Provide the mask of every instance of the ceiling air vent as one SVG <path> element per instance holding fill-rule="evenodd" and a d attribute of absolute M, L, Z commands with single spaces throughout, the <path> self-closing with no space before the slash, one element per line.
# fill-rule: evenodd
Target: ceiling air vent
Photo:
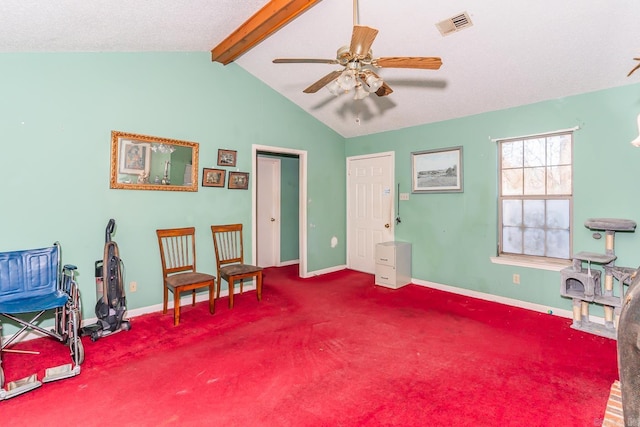
<path fill-rule="evenodd" d="M 445 36 L 460 31 L 465 28 L 472 26 L 473 24 L 467 12 L 464 12 L 455 16 L 437 23 L 436 26 L 442 35 Z"/>

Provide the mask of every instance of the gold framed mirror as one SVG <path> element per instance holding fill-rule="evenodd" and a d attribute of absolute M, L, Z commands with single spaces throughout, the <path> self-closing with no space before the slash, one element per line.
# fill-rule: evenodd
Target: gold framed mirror
<path fill-rule="evenodd" d="M 199 143 L 116 131 L 112 131 L 111 144 L 110 188 L 115 189 L 148 190 L 181 191 L 198 191 L 198 165 Z"/>

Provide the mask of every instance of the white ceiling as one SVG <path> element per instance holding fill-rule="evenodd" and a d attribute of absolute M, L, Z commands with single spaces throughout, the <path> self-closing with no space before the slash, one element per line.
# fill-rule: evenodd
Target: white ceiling
<path fill-rule="evenodd" d="M 588 0 L 486 1 L 360 0 L 359 24 L 377 28 L 379 33 L 373 45 L 374 56 L 440 56 L 444 62 L 440 70 L 382 69 L 378 73 L 395 91 L 387 97 L 371 96 L 359 102 L 344 95 L 335 98 L 325 88 L 314 94 L 303 94 L 302 90 L 337 67 L 324 64 L 272 64 L 271 59 L 278 57 L 334 58 L 338 47 L 349 44 L 353 22 L 353 0 L 323 0 L 238 59 L 236 63 L 343 136 L 350 137 L 424 124 L 639 82 L 640 70 L 629 77 L 625 76 L 638 63 L 632 58 L 640 56 L 640 0 Z M 2 0 L 0 4 L 0 52 L 74 52 L 209 51 L 265 4 L 267 0 L 140 0 Z M 474 26 L 443 38 L 434 24 L 465 11 L 469 13 Z"/>

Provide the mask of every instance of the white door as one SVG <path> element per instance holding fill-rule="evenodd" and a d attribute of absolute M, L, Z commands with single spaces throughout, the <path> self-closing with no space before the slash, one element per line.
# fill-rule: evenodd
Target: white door
<path fill-rule="evenodd" d="M 393 240 L 394 214 L 394 153 L 388 152 L 347 158 L 347 199 L 348 267 L 352 269 L 369 273 L 374 273 L 375 262 L 374 257 L 375 244 Z"/>
<path fill-rule="evenodd" d="M 275 158 L 265 157 L 258 156 L 257 161 L 257 178 L 256 182 L 257 188 L 256 200 L 257 208 L 257 265 L 263 267 L 277 266 L 280 262 L 280 160 Z"/>

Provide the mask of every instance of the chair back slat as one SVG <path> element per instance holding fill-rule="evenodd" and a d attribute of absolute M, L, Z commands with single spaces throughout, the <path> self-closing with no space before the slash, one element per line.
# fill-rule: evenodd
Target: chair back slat
<path fill-rule="evenodd" d="M 229 225 L 215 225 L 211 226 L 218 268 L 222 265 L 236 263 L 243 263 L 243 241 L 242 224 L 231 224 Z"/>
<path fill-rule="evenodd" d="M 195 227 L 188 227 L 186 228 L 164 229 L 156 230 L 160 252 L 163 271 L 164 276 L 175 273 L 189 271 L 196 271 L 195 240 Z"/>

